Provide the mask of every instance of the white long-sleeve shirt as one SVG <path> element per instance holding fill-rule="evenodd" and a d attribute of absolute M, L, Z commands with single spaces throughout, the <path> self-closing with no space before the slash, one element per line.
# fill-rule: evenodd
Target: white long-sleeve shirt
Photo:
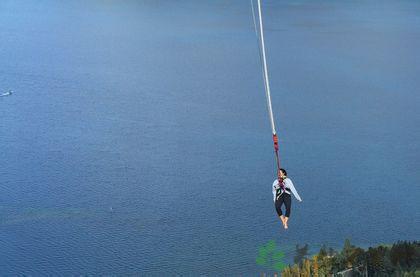
<path fill-rule="evenodd" d="M 291 179 L 287 178 L 286 178 L 283 183 L 284 184 L 284 188 L 289 188 L 290 190 L 298 201 L 302 201 L 302 200 L 296 190 Z M 277 200 L 276 199 L 276 191 L 281 188 L 280 187 L 278 180 L 279 179 L 275 179 L 273 183 L 272 191 L 273 195 L 273 201 Z M 290 195 L 290 192 L 286 190 L 282 193 L 286 193 Z"/>

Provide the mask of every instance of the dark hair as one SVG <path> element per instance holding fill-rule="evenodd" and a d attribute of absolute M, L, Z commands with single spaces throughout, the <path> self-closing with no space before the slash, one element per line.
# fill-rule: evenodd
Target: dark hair
<path fill-rule="evenodd" d="M 287 171 L 285 169 L 281 168 L 279 169 L 286 177 L 287 175 Z"/>

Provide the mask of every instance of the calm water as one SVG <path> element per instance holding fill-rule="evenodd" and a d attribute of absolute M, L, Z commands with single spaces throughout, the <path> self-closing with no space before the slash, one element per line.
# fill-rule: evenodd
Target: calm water
<path fill-rule="evenodd" d="M 283 231 L 273 208 L 271 186 L 275 173 L 270 130 L 249 1 L 243 1 L 62 1 L 44 0 L 40 1 L 0 1 L 0 91 L 14 90 L 14 95 L 0 98 L 0 275 L 149 274 L 252 274 L 271 271 L 255 264 L 259 246 L 273 239 L 284 250 L 307 242 L 314 250 L 322 243 L 339 247 L 347 237 L 355 244 L 365 246 L 402 240 L 420 239 L 420 157 L 420 1 L 264 1 L 266 39 L 275 114 L 280 138 L 282 160 L 304 201 L 300 203 L 294 201 L 289 230 Z M 287 252 L 289 262 L 294 253 Z"/>

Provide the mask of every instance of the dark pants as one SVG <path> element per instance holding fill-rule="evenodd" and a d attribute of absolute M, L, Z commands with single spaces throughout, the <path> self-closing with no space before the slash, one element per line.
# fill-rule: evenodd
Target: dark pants
<path fill-rule="evenodd" d="M 280 195 L 278 199 L 276 199 L 275 203 L 275 207 L 278 215 L 281 216 L 282 214 L 281 206 L 284 204 L 286 208 L 286 212 L 285 216 L 288 217 L 290 216 L 291 208 L 291 195 L 287 194 L 288 193 L 284 193 Z"/>

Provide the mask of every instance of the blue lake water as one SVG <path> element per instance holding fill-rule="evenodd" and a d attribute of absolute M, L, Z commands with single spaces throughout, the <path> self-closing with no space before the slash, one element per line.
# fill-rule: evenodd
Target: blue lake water
<path fill-rule="evenodd" d="M 420 1 L 263 1 L 273 106 L 280 140 L 281 159 L 302 198 L 302 203 L 294 202 L 288 231 L 283 230 L 273 208 L 271 184 L 275 176 L 275 164 L 256 40 L 249 1 L 102 1 L 2 0 L 0 4 L 0 93 L 13 89 L 14 94 L 0 98 L 0 275 L 78 275 L 82 274 L 141 275 L 179 274 L 186 275 L 255 274 L 272 271 L 255 263 L 259 247 L 273 239 L 286 254 L 286 261 L 292 261 L 294 245 L 308 243 L 314 252 L 322 243 L 340 248 L 346 237 L 359 247 L 420 238 L 420 112 Z"/>

